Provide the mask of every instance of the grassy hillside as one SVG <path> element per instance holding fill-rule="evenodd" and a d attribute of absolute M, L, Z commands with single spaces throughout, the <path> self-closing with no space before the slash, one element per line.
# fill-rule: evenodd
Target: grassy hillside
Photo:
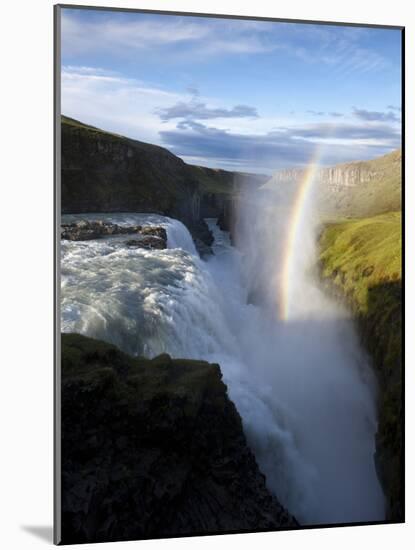
<path fill-rule="evenodd" d="M 115 140 L 121 140 L 126 143 L 130 143 L 144 151 L 155 153 L 166 153 L 174 157 L 174 155 L 167 150 L 159 146 L 140 141 L 126 137 L 120 134 L 110 132 L 87 124 L 67 116 L 63 115 L 61 117 L 62 131 L 64 132 L 70 129 L 85 132 L 91 137 L 100 137 L 104 136 L 111 137 Z"/>
<path fill-rule="evenodd" d="M 402 303 L 401 212 L 390 212 L 368 218 L 347 221 L 326 226 L 320 238 L 322 276 L 336 294 L 345 299 L 354 312 L 358 320 L 363 343 L 373 358 L 374 367 L 378 377 L 380 389 L 379 396 L 379 421 L 377 437 L 376 464 L 379 475 L 389 502 L 389 518 L 397 521 L 402 520 L 404 500 L 403 493 L 402 462 L 403 415 L 402 404 Z"/>
<path fill-rule="evenodd" d="M 331 224 L 326 227 L 321 242 L 322 250 L 321 255 L 324 265 L 323 275 L 330 276 L 334 284 L 340 286 L 343 292 L 350 297 L 360 313 L 367 313 L 368 307 L 368 289 L 382 282 L 387 281 L 397 281 L 401 279 L 401 212 L 390 212 L 373 217 L 346 221 L 342 223 Z"/>

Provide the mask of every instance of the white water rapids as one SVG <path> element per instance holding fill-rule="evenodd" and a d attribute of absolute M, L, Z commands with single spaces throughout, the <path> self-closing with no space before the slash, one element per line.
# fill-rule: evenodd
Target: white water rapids
<path fill-rule="evenodd" d="M 62 285 L 62 331 L 77 332 L 114 343 L 128 353 L 151 357 L 166 351 L 173 356 L 205 360 L 219 363 L 231 397 L 241 415 L 246 436 L 261 469 L 266 475 L 268 487 L 301 524 L 320 524 L 384 520 L 384 499 L 376 476 L 373 457 L 376 420 L 372 382 L 365 356 L 360 352 L 351 322 L 348 318 L 335 322 L 326 318 L 312 322 L 282 323 L 266 309 L 248 303 L 248 289 L 243 255 L 230 245 L 228 236 L 217 227 L 214 220 L 207 220 L 215 238 L 214 255 L 205 262 L 199 258 L 188 230 L 181 222 L 161 216 L 138 214 L 93 214 L 89 215 L 63 216 L 63 222 L 84 219 L 104 219 L 121 225 L 152 224 L 165 226 L 168 236 L 168 248 L 164 250 L 129 249 L 123 243 L 129 235 L 82 242 L 62 241 L 61 275 Z"/>

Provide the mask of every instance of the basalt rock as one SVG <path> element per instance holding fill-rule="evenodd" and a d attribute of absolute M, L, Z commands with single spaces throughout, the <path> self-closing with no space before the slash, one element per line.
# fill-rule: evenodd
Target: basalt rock
<path fill-rule="evenodd" d="M 98 239 L 104 237 L 115 235 L 134 234 L 140 233 L 142 231 L 142 227 L 138 225 L 128 226 L 120 226 L 116 224 L 108 222 L 104 222 L 100 220 L 96 221 L 90 221 L 82 220 L 69 224 L 62 224 L 61 239 L 66 240 L 78 241 Z"/>
<path fill-rule="evenodd" d="M 135 248 L 154 249 L 161 250 L 166 248 L 166 242 L 162 239 L 156 236 L 149 236 L 139 239 L 133 239 L 129 240 L 125 243 L 128 248 Z"/>
<path fill-rule="evenodd" d="M 167 233 L 165 228 L 157 226 L 143 226 L 140 231 L 141 235 L 146 236 L 153 236 L 158 238 L 164 241 L 165 243 L 167 240 Z"/>
<path fill-rule="evenodd" d="M 212 245 L 214 241 L 214 237 L 207 224 L 203 219 L 198 222 L 190 225 L 189 230 L 191 234 L 197 250 L 199 254 L 203 259 L 209 256 L 213 253 L 212 249 Z"/>
<path fill-rule="evenodd" d="M 313 191 L 315 206 L 323 216 L 332 219 L 338 217 L 364 217 L 401 209 L 402 197 L 402 151 L 398 149 L 385 155 L 366 161 L 358 161 L 340 164 L 330 167 L 323 167 L 315 171 L 313 182 Z M 281 200 L 297 190 L 308 175 L 307 168 L 292 168 L 276 172 L 264 187 L 278 193 L 282 193 Z"/>
<path fill-rule="evenodd" d="M 218 365 L 160 355 L 152 360 L 130 357 L 109 344 L 74 334 L 63 334 L 62 342 L 62 543 L 81 543 L 260 530 L 270 530 L 295 527 L 297 523 L 269 491 L 243 433 L 241 418 L 229 397 Z"/>
<path fill-rule="evenodd" d="M 93 240 L 111 236 L 128 235 L 134 235 L 138 238 L 126 241 L 126 246 L 153 249 L 165 249 L 167 246 L 167 234 L 165 228 L 157 226 L 142 226 L 138 225 L 122 226 L 110 222 L 81 220 L 70 224 L 62 224 L 61 238 L 64 240 L 78 241 Z"/>

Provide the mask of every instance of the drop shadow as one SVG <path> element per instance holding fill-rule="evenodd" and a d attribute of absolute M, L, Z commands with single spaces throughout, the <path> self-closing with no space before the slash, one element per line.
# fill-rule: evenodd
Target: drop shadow
<path fill-rule="evenodd" d="M 53 526 L 31 525 L 24 525 L 20 527 L 24 531 L 50 544 L 53 544 Z"/>

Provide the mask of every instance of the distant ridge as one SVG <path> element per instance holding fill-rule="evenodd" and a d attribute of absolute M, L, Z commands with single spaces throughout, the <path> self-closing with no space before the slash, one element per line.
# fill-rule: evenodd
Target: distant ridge
<path fill-rule="evenodd" d="M 317 180 L 321 211 L 328 214 L 358 217 L 399 210 L 401 206 L 401 174 L 402 152 L 400 148 L 382 156 L 368 161 L 356 161 L 323 168 L 317 171 Z M 282 186 L 298 183 L 304 177 L 305 169 L 290 169 L 277 171 L 263 187 L 267 189 L 275 189 Z"/>

